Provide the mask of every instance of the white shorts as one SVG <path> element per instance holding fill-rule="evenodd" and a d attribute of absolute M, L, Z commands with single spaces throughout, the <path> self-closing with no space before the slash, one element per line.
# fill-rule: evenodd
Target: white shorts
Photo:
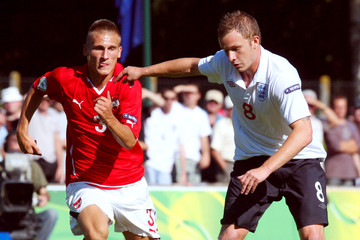
<path fill-rule="evenodd" d="M 97 205 L 110 219 L 109 226 L 115 221 L 115 232 L 121 232 L 128 231 L 143 237 L 148 236 L 154 238 L 160 238 L 157 227 L 156 218 L 156 211 L 148 192 L 148 187 L 144 176 L 141 180 L 133 184 L 127 185 L 119 189 L 110 190 L 102 189 L 96 187 L 83 182 L 72 183 L 67 186 L 66 193 L 66 202 L 71 212 L 79 213 L 86 207 L 90 205 Z M 83 234 L 77 221 L 73 216 L 70 216 L 70 223 L 71 229 L 74 235 L 81 235 Z"/>

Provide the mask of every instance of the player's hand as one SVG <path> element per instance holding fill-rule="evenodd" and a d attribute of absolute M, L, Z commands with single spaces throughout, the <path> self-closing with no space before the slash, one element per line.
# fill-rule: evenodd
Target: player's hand
<path fill-rule="evenodd" d="M 19 146 L 22 152 L 28 154 L 38 155 L 41 156 L 42 154 L 41 150 L 38 147 L 36 141 L 27 134 L 21 134 L 17 133 L 17 137 Z"/>
<path fill-rule="evenodd" d="M 112 112 L 112 102 L 109 90 L 107 93 L 107 97 L 106 98 L 102 96 L 96 99 L 95 100 L 95 105 L 94 109 L 100 118 L 100 119 L 103 123 L 107 125 L 108 123 L 114 116 Z"/>
<path fill-rule="evenodd" d="M 139 79 L 143 76 L 142 73 L 143 68 L 137 67 L 128 66 L 118 75 L 114 81 L 115 82 L 117 82 L 121 80 L 124 76 L 126 77 L 126 81 L 134 81 Z"/>
<path fill-rule="evenodd" d="M 252 169 L 246 172 L 245 174 L 238 177 L 242 185 L 241 194 L 243 194 L 247 195 L 250 193 L 254 193 L 255 190 L 259 183 L 263 182 L 270 174 L 270 173 L 267 169 L 263 167 L 259 167 L 259 168 Z"/>

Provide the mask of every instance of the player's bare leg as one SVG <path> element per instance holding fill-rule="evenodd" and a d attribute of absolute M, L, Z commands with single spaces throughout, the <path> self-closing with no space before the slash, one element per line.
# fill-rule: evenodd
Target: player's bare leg
<path fill-rule="evenodd" d="M 152 240 L 153 238 L 148 237 L 144 237 L 136 235 L 130 232 L 126 231 L 127 232 L 123 232 L 123 234 L 126 240 Z"/>
<path fill-rule="evenodd" d="M 237 227 L 233 224 L 229 225 L 223 225 L 221 229 L 220 234 L 218 239 L 221 240 L 240 240 L 244 239 L 248 232 L 248 230 L 244 228 Z"/>
<path fill-rule="evenodd" d="M 109 234 L 109 230 L 108 225 L 109 219 L 107 216 L 98 206 L 94 205 L 90 205 L 83 209 L 80 213 L 77 219 L 78 223 L 80 226 L 84 234 L 84 239 L 89 240 L 103 240 L 101 239 L 106 240 Z"/>
<path fill-rule="evenodd" d="M 301 240 L 325 240 L 324 230 L 324 226 L 322 225 L 308 225 L 310 226 L 306 226 L 300 229 L 299 232 Z"/>

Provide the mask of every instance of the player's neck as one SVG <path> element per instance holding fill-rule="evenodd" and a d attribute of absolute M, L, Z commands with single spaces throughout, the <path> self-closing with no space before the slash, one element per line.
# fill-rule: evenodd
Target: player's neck
<path fill-rule="evenodd" d="M 89 77 L 89 79 L 92 83 L 94 87 L 100 90 L 101 89 L 109 82 L 112 77 L 111 75 L 105 76 L 92 76 L 92 74 L 89 74 L 88 79 Z"/>
<path fill-rule="evenodd" d="M 259 54 L 255 61 L 252 64 L 246 71 L 240 73 L 244 82 L 245 82 L 245 86 L 248 87 L 254 78 L 255 75 L 258 69 L 260 62 L 260 54 Z"/>
<path fill-rule="evenodd" d="M 246 87 L 248 87 L 252 81 L 254 77 L 254 75 L 251 71 L 248 71 L 240 73 L 244 82 Z"/>

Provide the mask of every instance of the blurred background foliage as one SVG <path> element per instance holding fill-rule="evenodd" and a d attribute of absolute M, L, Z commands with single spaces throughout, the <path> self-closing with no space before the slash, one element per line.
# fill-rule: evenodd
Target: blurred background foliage
<path fill-rule="evenodd" d="M 218 20 L 224 13 L 239 9 L 247 12 L 254 16 L 258 21 L 262 31 L 262 45 L 271 51 L 287 58 L 298 70 L 302 79 L 317 79 L 323 74 L 328 74 L 333 79 L 344 81 L 351 81 L 351 56 L 349 26 L 349 2 L 344 0 L 259 0 L 255 1 L 247 0 L 152 0 L 151 4 L 152 8 L 151 30 L 152 38 L 152 64 L 178 57 L 202 57 L 215 53 L 219 48 L 216 33 Z M 1 0 L 0 5 L 0 75 L 7 76 L 11 70 L 18 70 L 22 76 L 37 76 L 60 65 L 70 66 L 84 63 L 85 59 L 82 54 L 82 46 L 89 26 L 95 19 L 106 18 L 117 22 L 118 11 L 113 0 Z M 142 47 L 132 50 L 125 65 L 143 65 Z"/>

